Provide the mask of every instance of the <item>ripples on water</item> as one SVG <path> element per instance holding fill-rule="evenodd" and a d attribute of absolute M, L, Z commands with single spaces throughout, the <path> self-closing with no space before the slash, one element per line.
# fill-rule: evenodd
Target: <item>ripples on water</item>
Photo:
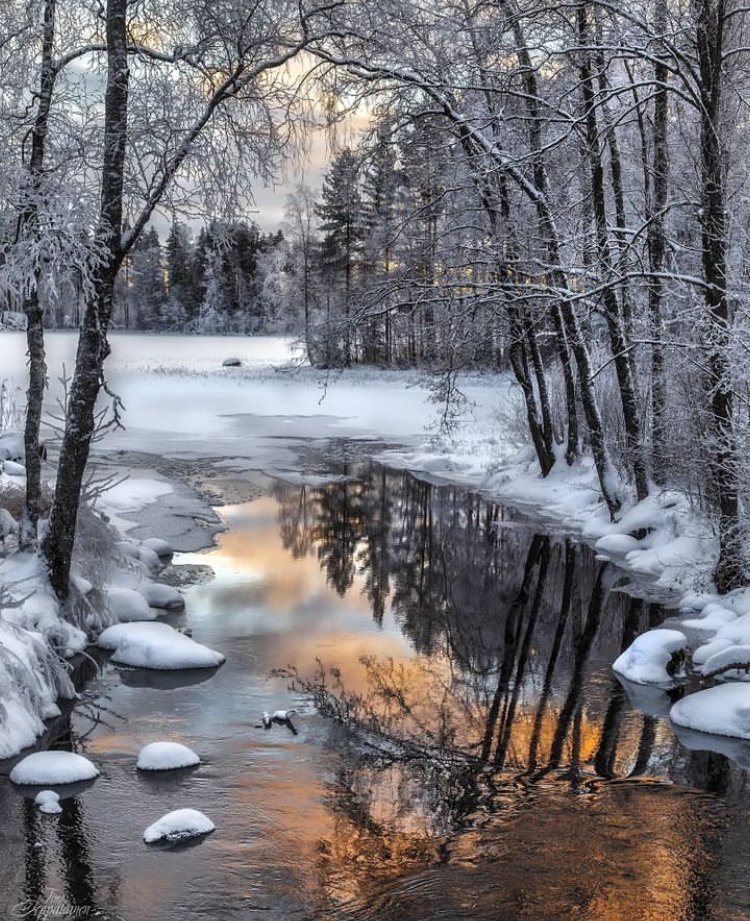
<path fill-rule="evenodd" d="M 671 699 L 664 691 L 641 692 L 633 704 L 608 665 L 636 635 L 664 618 L 659 606 L 618 593 L 613 569 L 570 540 L 541 535 L 502 508 L 456 488 L 436 487 L 374 465 L 343 469 L 349 479 L 316 487 L 276 483 L 267 499 L 221 510 L 229 527 L 214 551 L 180 560 L 211 562 L 217 579 L 189 590 L 186 620 L 196 638 L 224 651 L 229 661 L 214 674 L 160 676 L 110 667 L 91 686 L 57 745 L 87 752 L 102 765 L 102 775 L 90 788 L 64 800 L 60 819 L 40 815 L 24 793 L 0 783 L 4 861 L 0 867 L 0 906 L 26 903 L 42 915 L 41 893 L 132 921 L 181 918 L 430 919 L 750 919 L 746 783 L 747 745 L 689 736 L 681 746 L 665 719 Z M 162 813 L 179 806 L 199 807 L 216 822 L 217 832 L 194 848 L 153 852 L 141 843 L 143 828 Z M 158 738 L 179 738 L 199 750 L 205 764 L 164 778 L 136 776 L 133 759 L 141 745 Z M 256 728 L 262 710 L 298 705 L 297 733 Z M 315 713 L 311 698 L 349 724 L 343 727 Z M 295 692 L 271 670 L 288 667 L 297 675 Z"/>

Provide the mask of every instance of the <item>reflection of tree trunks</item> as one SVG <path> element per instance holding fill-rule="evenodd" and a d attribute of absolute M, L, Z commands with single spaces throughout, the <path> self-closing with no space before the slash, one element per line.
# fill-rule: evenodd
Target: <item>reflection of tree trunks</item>
<path fill-rule="evenodd" d="M 537 755 L 545 711 L 551 693 L 553 676 L 556 667 L 570 612 L 574 577 L 576 569 L 576 552 L 575 545 L 569 540 L 565 541 L 565 558 L 564 579 L 561 608 L 549 661 L 546 670 L 536 714 L 530 742 L 527 770 L 533 773 L 537 764 Z"/>
<path fill-rule="evenodd" d="M 595 771 L 601 776 L 607 778 L 613 777 L 621 724 L 626 707 L 627 697 L 621 684 L 613 677 L 612 682 L 612 692 L 603 724 L 602 733 L 594 761 Z M 638 632 L 644 608 L 644 602 L 637 598 L 630 598 L 628 604 L 627 614 L 623 624 L 623 634 L 619 651 L 624 651 L 633 641 Z"/>
<path fill-rule="evenodd" d="M 500 731 L 494 757 L 495 764 L 501 768 L 504 764 L 512 732 L 518 700 L 523 686 L 523 679 L 528 661 L 533 636 L 546 586 L 546 582 L 550 553 L 550 543 L 548 537 L 542 537 L 541 541 L 536 589 L 530 612 L 527 626 L 519 652 L 512 694 L 501 720 Z"/>
<path fill-rule="evenodd" d="M 38 846 L 40 837 L 40 815 L 33 800 L 24 798 L 22 805 L 24 833 L 24 852 L 23 915 L 18 915 L 30 918 L 34 921 L 39 917 L 38 910 L 47 897 L 47 888 L 45 856 L 45 849 Z"/>
<path fill-rule="evenodd" d="M 602 564 L 598 570 L 590 598 L 586 623 L 582 632 L 575 643 L 575 661 L 569 691 L 559 715 L 546 771 L 556 769 L 561 763 L 564 744 L 572 718 L 581 704 L 585 668 L 591 648 L 598 631 L 604 602 L 603 575 L 606 569 L 606 564 Z"/>
<path fill-rule="evenodd" d="M 642 775 L 646 772 L 656 739 L 656 728 L 657 722 L 655 718 L 650 716 L 644 715 L 642 728 L 635 762 L 629 776 L 633 777 Z"/>
<path fill-rule="evenodd" d="M 66 897 L 70 905 L 84 910 L 91 909 L 86 914 L 95 914 L 95 891 L 88 844 L 85 831 L 81 804 L 78 797 L 71 797 L 61 803 L 62 811 L 58 819 L 57 829 L 64 869 Z"/>
<path fill-rule="evenodd" d="M 489 760 L 498 719 L 505 694 L 508 688 L 515 657 L 516 643 L 519 630 L 519 618 L 528 599 L 533 573 L 541 553 L 543 538 L 539 535 L 534 535 L 526 558 L 523 579 L 517 596 L 510 607 L 505 621 L 504 653 L 498 682 L 488 714 L 480 755 L 483 760 Z"/>

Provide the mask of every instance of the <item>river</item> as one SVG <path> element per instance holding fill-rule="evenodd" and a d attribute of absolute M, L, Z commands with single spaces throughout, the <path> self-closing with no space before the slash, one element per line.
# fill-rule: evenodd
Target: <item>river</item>
<path fill-rule="evenodd" d="M 594 921 L 731 921 L 750 918 L 747 744 L 675 734 L 665 714 L 677 692 L 626 690 L 612 674 L 610 663 L 637 634 L 665 619 L 660 605 L 622 592 L 622 576 L 588 548 L 462 487 L 432 483 L 367 460 L 361 445 L 343 440 L 297 448 L 295 477 L 248 471 L 226 491 L 220 479 L 212 490 L 222 528 L 210 550 L 177 554 L 166 578 L 212 569 L 213 579 L 195 578 L 185 591 L 186 612 L 168 620 L 228 657 L 215 673 L 154 673 L 103 665 L 48 743 L 84 753 L 99 765 L 103 774 L 86 788 L 67 790 L 60 817 L 41 815 L 26 792 L 0 774 L 0 917 L 94 917 L 140 921 L 255 918 L 360 921 L 587 919 Z M 148 848 L 141 839 L 145 827 L 170 809 L 199 808 L 216 823 L 216 832 L 191 847 Z M 181 740 L 200 753 L 202 765 L 166 776 L 145 776 L 134 769 L 138 749 L 156 738 Z M 294 706 L 293 725 L 262 729 L 262 712 Z"/>

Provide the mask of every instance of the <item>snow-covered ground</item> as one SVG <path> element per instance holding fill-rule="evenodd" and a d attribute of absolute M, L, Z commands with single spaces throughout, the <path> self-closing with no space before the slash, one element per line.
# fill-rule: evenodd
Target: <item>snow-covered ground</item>
<path fill-rule="evenodd" d="M 600 498 L 593 466 L 585 460 L 570 469 L 562 460 L 548 478 L 540 478 L 528 448 L 523 446 L 520 396 L 508 375 L 470 374 L 459 379 L 466 403 L 452 434 L 441 433 L 442 406 L 433 401 L 424 376 L 414 371 L 380 371 L 362 368 L 327 374 L 299 364 L 289 339 L 191 338 L 113 334 L 108 379 L 125 404 L 125 430 L 112 432 L 96 448 L 102 452 L 133 451 L 164 457 L 196 459 L 217 471 L 261 470 L 284 477 L 299 477 L 298 445 L 337 437 L 372 443 L 371 452 L 390 465 L 406 468 L 432 480 L 462 483 L 544 518 L 552 527 L 576 534 L 595 545 L 599 553 L 667 597 L 683 611 L 688 645 L 712 653 L 750 644 L 750 596 L 743 592 L 721 599 L 714 592 L 710 579 L 718 546 L 710 523 L 692 507 L 687 498 L 673 491 L 656 491 L 642 503 L 628 507 L 618 522 L 612 523 Z M 100 503 L 120 532 L 126 532 L 143 508 L 161 502 L 171 487 L 163 478 L 137 476 L 115 488 Z M 3 332 L 0 336 L 3 371 L 11 385 L 24 386 L 23 337 Z M 74 350 L 74 336 L 59 333 L 50 337 L 50 376 L 53 381 Z M 140 659 L 162 655 L 145 633 L 133 639 Z M 147 563 L 155 550 L 138 545 L 120 550 Z M 110 598 L 123 600 L 122 590 L 135 590 L 139 586 L 120 584 Z M 224 360 L 237 357 L 240 367 L 225 367 Z M 653 670 L 665 681 L 664 662 Z"/>

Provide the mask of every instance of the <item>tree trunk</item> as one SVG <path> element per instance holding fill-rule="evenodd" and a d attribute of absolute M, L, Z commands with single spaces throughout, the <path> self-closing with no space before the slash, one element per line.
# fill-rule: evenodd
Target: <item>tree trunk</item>
<path fill-rule="evenodd" d="M 127 129 L 129 76 L 127 54 L 126 14 L 127 0 L 107 0 L 106 13 L 107 71 L 104 118 L 104 143 L 99 224 L 97 233 L 107 257 L 99 270 L 95 285 L 96 295 L 89 298 L 85 306 L 60 455 L 56 487 L 47 534 L 43 548 L 48 563 L 51 585 L 60 599 L 67 598 L 76 524 L 83 478 L 95 425 L 95 406 L 103 381 L 103 366 L 108 353 L 107 330 L 111 313 L 114 282 L 122 256 L 123 182 Z"/>
<path fill-rule="evenodd" d="M 701 195 L 702 255 L 708 325 L 708 409 L 710 417 L 711 443 L 707 446 L 710 471 L 719 514 L 719 534 L 720 552 L 715 574 L 716 585 L 721 593 L 729 591 L 743 584 L 743 569 L 738 480 L 738 462 L 733 424 L 733 399 L 729 377 L 728 352 L 731 322 L 726 287 L 726 200 L 721 121 L 724 0 L 697 0 L 698 19 L 696 33 L 700 79 L 701 109 Z"/>
<path fill-rule="evenodd" d="M 652 477 L 657 484 L 664 485 L 666 481 L 667 451 L 666 418 L 667 414 L 667 399 L 663 347 L 663 323 L 664 282 L 661 276 L 664 269 L 666 249 L 665 218 L 669 180 L 668 117 L 668 86 L 669 70 L 665 60 L 655 63 L 654 74 L 656 86 L 654 99 L 651 176 L 652 192 L 646 214 L 648 225 L 647 244 L 651 274 L 648 293 L 651 338 Z M 664 35 L 667 21 L 667 0 L 656 0 L 655 34 Z"/>
<path fill-rule="evenodd" d="M 577 19 L 581 54 L 579 67 L 584 111 L 587 147 L 591 172 L 593 210 L 595 219 L 598 255 L 605 275 L 605 283 L 602 294 L 605 315 L 617 376 L 626 436 L 628 460 L 633 472 L 638 500 L 643 500 L 648 494 L 648 477 L 642 450 L 642 432 L 629 352 L 629 346 L 615 290 L 612 285 L 613 267 L 609 243 L 602 157 L 599 141 L 593 81 L 587 47 L 588 38 L 587 3 L 578 6 Z"/>
<path fill-rule="evenodd" d="M 43 325 L 43 311 L 39 299 L 40 270 L 36 267 L 30 288 L 24 300 L 24 310 L 27 320 L 27 350 L 29 365 L 29 379 L 24 436 L 26 472 L 26 497 L 24 514 L 21 526 L 21 547 L 26 548 L 33 546 L 37 538 L 37 527 L 42 505 L 42 461 L 40 449 L 40 430 L 47 369 Z M 31 135 L 31 147 L 26 185 L 20 213 L 18 239 L 37 233 L 39 199 L 50 110 L 56 77 L 53 58 L 54 48 L 56 0 L 45 0 L 43 15 L 42 52 L 39 90 L 37 94 L 37 110 Z"/>

